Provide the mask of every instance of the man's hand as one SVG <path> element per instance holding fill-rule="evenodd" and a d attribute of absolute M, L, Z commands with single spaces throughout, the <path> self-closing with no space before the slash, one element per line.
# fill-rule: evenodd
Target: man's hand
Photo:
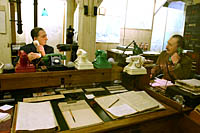
<path fill-rule="evenodd" d="M 177 52 L 175 53 L 171 56 L 172 62 L 173 64 L 177 64 L 179 61 L 181 57 L 179 56 Z"/>
<path fill-rule="evenodd" d="M 45 51 L 43 46 L 42 45 L 38 45 L 37 47 L 37 51 L 40 53 L 41 53 L 42 56 L 45 56 Z"/>
<path fill-rule="evenodd" d="M 30 62 L 35 59 L 40 58 L 42 56 L 38 53 L 34 53 L 32 52 L 28 54 L 28 58 Z"/>

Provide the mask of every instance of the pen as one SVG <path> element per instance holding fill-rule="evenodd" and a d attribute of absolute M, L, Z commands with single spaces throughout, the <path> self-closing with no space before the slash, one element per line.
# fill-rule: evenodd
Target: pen
<path fill-rule="evenodd" d="M 117 99 L 117 100 L 113 102 L 110 106 L 107 107 L 109 108 L 113 106 L 113 105 L 119 101 L 119 99 Z"/>
<path fill-rule="evenodd" d="M 168 79 L 165 84 L 165 90 L 167 87 Z"/>
<path fill-rule="evenodd" d="M 76 122 L 76 121 L 72 113 L 71 109 L 69 109 L 70 114 L 74 122 Z"/>

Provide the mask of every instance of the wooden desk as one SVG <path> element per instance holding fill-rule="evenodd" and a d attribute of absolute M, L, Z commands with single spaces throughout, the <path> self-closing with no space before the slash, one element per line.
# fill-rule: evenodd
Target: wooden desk
<path fill-rule="evenodd" d="M 178 130 L 175 126 L 176 122 L 178 121 L 181 116 L 176 110 L 166 105 L 165 104 L 166 110 L 161 111 L 143 114 L 138 115 L 127 118 L 120 119 L 107 122 L 104 123 L 99 125 L 89 127 L 76 130 L 72 131 L 73 130 L 60 131 L 63 132 L 121 132 L 125 133 L 132 132 L 166 132 L 175 132 Z"/>
<path fill-rule="evenodd" d="M 156 92 L 149 88 L 152 88 L 149 86 L 145 86 L 143 89 L 150 95 L 156 99 L 157 99 L 162 102 L 175 109 L 180 112 L 182 112 L 186 113 L 192 111 L 192 108 L 190 107 L 186 107 L 188 106 L 184 107 L 180 104 L 173 100 L 167 97 Z"/>
<path fill-rule="evenodd" d="M 1 74 L 0 77 L 0 91 L 9 90 L 39 87 L 45 87 L 58 86 L 64 83 L 68 86 L 78 85 L 91 83 L 98 82 L 112 81 L 116 79 L 121 79 L 121 74 L 122 68 L 117 66 L 110 69 L 105 69 L 83 70 L 71 70 L 65 71 L 47 72 L 25 73 Z M 109 131 L 116 132 L 179 132 L 179 128 L 177 128 L 176 123 L 180 121 L 183 116 L 182 112 L 179 111 L 165 104 L 166 110 L 161 111 L 143 114 L 138 115 L 127 118 L 116 120 L 106 122 L 100 125 L 93 126 L 77 130 L 71 131 L 70 130 L 62 131 L 60 132 L 111 132 Z"/>
<path fill-rule="evenodd" d="M 99 82 L 113 81 L 117 79 L 121 79 L 120 74 L 122 70 L 122 68 L 118 66 L 113 66 L 113 68 L 111 69 L 101 69 L 81 70 L 77 70 L 57 71 L 42 72 L 22 73 L 2 74 L 0 74 L 0 91 L 7 90 L 12 90 L 30 88 L 50 87 L 59 86 L 63 84 L 67 86 L 72 86 L 88 84 Z"/>

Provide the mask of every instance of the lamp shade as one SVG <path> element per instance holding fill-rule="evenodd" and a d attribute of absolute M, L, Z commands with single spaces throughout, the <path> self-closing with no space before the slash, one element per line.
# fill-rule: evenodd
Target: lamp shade
<path fill-rule="evenodd" d="M 48 13 L 46 9 L 44 8 L 42 11 L 42 16 L 48 16 Z"/>

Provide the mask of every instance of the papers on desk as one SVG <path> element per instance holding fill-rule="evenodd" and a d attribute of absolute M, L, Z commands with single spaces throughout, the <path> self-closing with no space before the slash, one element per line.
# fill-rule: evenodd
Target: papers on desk
<path fill-rule="evenodd" d="M 57 126 L 57 122 L 55 117 L 54 114 L 52 107 L 49 101 L 45 102 L 35 103 L 29 103 L 19 102 L 17 108 L 16 128 L 16 131 L 30 131 L 47 129 L 51 130 L 56 128 Z"/>
<path fill-rule="evenodd" d="M 60 91 L 61 94 L 65 94 L 76 93 L 83 93 L 83 91 L 80 87 L 79 89 L 75 89 L 63 90 Z"/>
<path fill-rule="evenodd" d="M 69 104 L 66 102 L 60 102 L 58 105 L 64 117 L 66 122 L 70 129 L 71 130 L 77 129 L 90 126 L 99 124 L 103 122 L 87 103 L 85 100 L 81 100 L 74 103 Z"/>
<path fill-rule="evenodd" d="M 8 113 L 6 113 L 0 112 L 0 123 L 8 120 L 11 119 L 11 115 Z M 0 110 L 5 111 L 6 111 L 12 108 L 14 106 L 8 105 L 2 105 L 4 106 L 0 106 Z"/>
<path fill-rule="evenodd" d="M 4 113 L 0 112 L 0 123 L 8 120 L 12 117 L 11 116 L 9 113 Z"/>
<path fill-rule="evenodd" d="M 160 87 L 164 89 L 165 89 L 169 86 L 175 85 L 171 82 L 171 81 L 163 79 L 156 78 L 153 83 L 151 83 L 149 84 L 153 87 Z"/>
<path fill-rule="evenodd" d="M 182 87 L 187 90 L 193 92 L 200 92 L 200 80 L 194 79 L 189 79 L 185 80 L 177 80 L 175 81 L 175 85 Z"/>
<path fill-rule="evenodd" d="M 37 97 L 23 98 L 23 102 L 33 102 L 44 101 L 58 99 L 65 98 L 65 96 L 61 94 L 59 94 L 57 95 L 43 96 Z"/>
<path fill-rule="evenodd" d="M 86 98 L 89 99 L 94 99 L 95 98 L 94 94 L 85 94 Z"/>
<path fill-rule="evenodd" d="M 43 96 L 54 95 L 55 93 L 55 91 L 49 91 L 45 92 L 41 92 L 33 93 L 33 97 Z"/>
<path fill-rule="evenodd" d="M 120 117 L 127 115 L 130 115 L 136 113 L 137 111 L 132 108 L 127 104 L 124 104 L 117 106 L 106 109 L 107 111 L 115 116 Z"/>
<path fill-rule="evenodd" d="M 106 88 L 111 94 L 116 93 L 124 92 L 128 91 L 126 88 L 121 85 L 116 85 L 114 86 L 107 86 Z"/>
<path fill-rule="evenodd" d="M 144 50 L 143 55 L 159 55 L 160 53 L 161 52 L 151 51 L 145 51 Z"/>
<path fill-rule="evenodd" d="M 113 51 L 111 52 L 122 54 L 124 52 L 125 55 L 132 55 L 133 53 L 132 49 L 131 51 L 125 51 L 125 52 L 122 50 L 116 49 L 112 49 L 109 51 Z"/>
<path fill-rule="evenodd" d="M 161 104 L 146 93 L 147 92 L 141 91 L 128 91 L 130 92 L 126 92 L 118 94 L 106 96 L 95 98 L 95 101 L 107 112 L 110 117 L 114 119 L 132 114 L 139 113 L 137 112 L 142 112 L 153 109 L 158 108 L 160 108 Z M 162 107 L 163 109 L 163 106 Z M 133 109 L 130 109 L 131 108 Z M 123 112 L 120 112 L 121 111 Z"/>
<path fill-rule="evenodd" d="M 105 89 L 100 87 L 101 88 L 89 88 L 83 89 L 88 93 L 100 91 L 105 91 Z"/>
<path fill-rule="evenodd" d="M 0 106 L 0 110 L 6 111 L 12 108 L 13 108 L 13 106 L 5 104 L 6 105 Z"/>

